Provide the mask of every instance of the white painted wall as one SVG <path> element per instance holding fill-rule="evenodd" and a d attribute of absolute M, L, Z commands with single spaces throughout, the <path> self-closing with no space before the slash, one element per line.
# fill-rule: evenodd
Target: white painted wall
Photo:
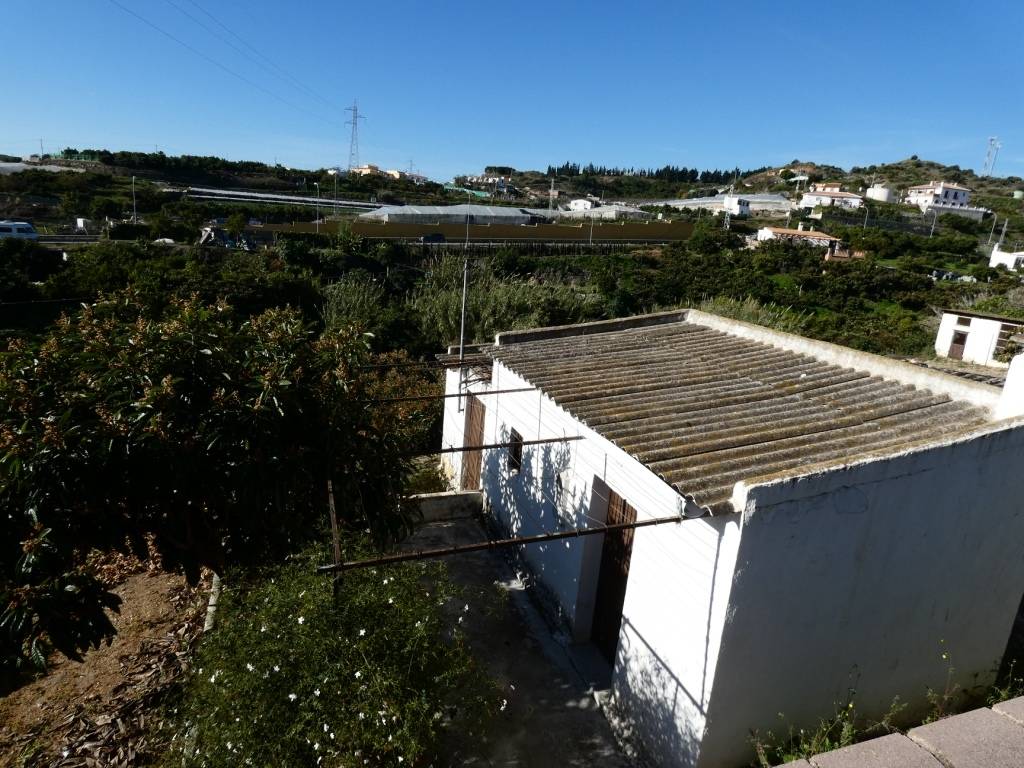
<path fill-rule="evenodd" d="M 896 201 L 896 194 L 892 189 L 884 185 L 876 184 L 868 188 L 866 192 L 866 197 L 873 200 L 886 203 L 890 203 Z"/>
<path fill-rule="evenodd" d="M 612 688 L 624 711 L 636 715 L 635 729 L 652 751 L 670 764 L 695 765 L 699 735 L 703 728 L 739 538 L 739 515 L 694 520 L 636 530 Z M 539 391 L 491 395 L 484 398 L 487 409 L 485 443 L 506 442 L 512 428 L 526 440 L 581 434 L 584 440 L 523 448 L 523 467 L 517 474 L 508 472 L 506 449 L 485 451 L 482 466 L 482 485 L 492 513 L 513 535 L 528 535 L 605 522 L 607 486 L 636 508 L 638 520 L 679 514 L 685 503 L 681 495 L 642 464 L 581 423 Z M 577 642 L 589 640 L 603 535 L 528 546 L 522 555 L 557 601 L 561 617 Z M 454 413 L 455 398 L 446 403 L 444 444 L 460 445 L 464 414 Z M 495 391 L 530 386 L 524 379 L 496 361 L 490 387 Z M 564 482 L 561 512 L 556 509 L 554 486 L 558 473 Z M 457 374 L 449 373 L 450 392 L 457 383 Z"/>
<path fill-rule="evenodd" d="M 938 357 L 948 357 L 951 343 L 956 332 L 963 332 L 967 335 L 963 357 L 964 361 L 987 366 L 1007 368 L 1009 364 L 994 359 L 999 332 L 1002 325 L 1001 321 L 948 313 L 944 313 L 935 339 L 935 352 Z M 969 326 L 958 324 L 961 318 L 971 321 Z"/>
<path fill-rule="evenodd" d="M 575 199 L 569 202 L 569 210 L 574 211 L 590 211 L 593 207 L 593 202 L 588 199 Z"/>
<path fill-rule="evenodd" d="M 862 205 L 863 201 L 860 197 L 834 197 L 826 193 L 817 193 L 812 191 L 804 193 L 799 204 L 800 208 L 813 208 L 819 206 L 831 206 L 854 209 L 858 208 Z"/>
<path fill-rule="evenodd" d="M 1019 544 L 1024 538 L 1024 473 L 1020 472 L 1024 435 L 1019 422 L 967 441 L 743 490 L 736 495 L 744 507 L 737 564 L 698 764 L 699 768 L 730 768 L 747 763 L 753 755 L 748 740 L 751 729 L 780 729 L 779 712 L 798 727 L 812 727 L 854 688 L 860 714 L 880 719 L 896 695 L 919 711 L 927 708 L 926 689 L 943 690 L 952 666 L 954 683 L 967 688 L 992 681 L 1024 590 L 1024 561 Z"/>
<path fill-rule="evenodd" d="M 1012 271 L 1016 271 L 1024 260 L 1024 251 L 1015 251 L 1013 252 L 1001 250 L 997 242 L 993 247 L 990 259 L 989 266 L 993 268 L 1001 265 L 1006 267 Z"/>
<path fill-rule="evenodd" d="M 723 209 L 732 215 L 741 216 L 749 216 L 751 211 L 749 201 L 738 196 L 732 195 L 726 195 L 722 200 Z"/>

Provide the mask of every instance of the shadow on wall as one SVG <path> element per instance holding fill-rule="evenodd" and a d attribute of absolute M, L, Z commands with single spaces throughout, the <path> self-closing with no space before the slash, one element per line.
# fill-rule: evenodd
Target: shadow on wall
<path fill-rule="evenodd" d="M 558 475 L 569 466 L 571 452 L 566 442 L 523 447 L 521 467 L 517 472 L 509 469 L 509 449 L 492 449 L 484 453 L 481 475 L 482 489 L 501 528 L 510 535 L 523 536 L 560 531 L 560 520 L 556 505 L 558 497 L 556 489 Z M 539 577 L 538 584 L 555 599 L 556 606 L 551 606 L 560 621 L 568 621 L 575 601 L 579 578 L 581 549 L 579 540 L 562 540 L 529 545 L 518 549 L 517 556 L 526 560 L 530 569 Z M 494 442 L 507 443 L 510 438 L 510 427 L 502 426 Z"/>
<path fill-rule="evenodd" d="M 642 755 L 657 765 L 685 766 L 691 768 L 697 764 L 701 734 L 694 731 L 690 715 L 696 710 L 701 716 L 705 715 L 704 709 L 632 623 L 624 617 L 617 658 L 614 712 L 627 723 L 631 740 Z"/>

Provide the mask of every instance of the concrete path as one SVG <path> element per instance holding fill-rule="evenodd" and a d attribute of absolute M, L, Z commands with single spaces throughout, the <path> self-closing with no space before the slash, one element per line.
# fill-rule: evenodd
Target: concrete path
<path fill-rule="evenodd" d="M 892 734 L 848 747 L 786 764 L 787 768 L 1022 768 L 1024 764 L 1024 697 L 1000 703 L 989 709 L 979 709 L 933 722 L 910 730 L 906 735 Z"/>
<path fill-rule="evenodd" d="M 501 688 L 506 708 L 495 717 L 484 740 L 468 740 L 460 734 L 450 734 L 443 765 L 539 768 L 563 766 L 627 768 L 630 764 L 619 748 L 608 723 L 593 697 L 593 680 L 585 649 L 575 649 L 557 640 L 532 603 L 529 592 L 498 553 L 478 552 L 444 558 L 453 581 L 467 590 L 469 611 L 464 611 L 462 625 L 472 653 Z M 484 541 L 487 535 L 472 518 L 424 525 L 403 546 L 408 550 Z"/>

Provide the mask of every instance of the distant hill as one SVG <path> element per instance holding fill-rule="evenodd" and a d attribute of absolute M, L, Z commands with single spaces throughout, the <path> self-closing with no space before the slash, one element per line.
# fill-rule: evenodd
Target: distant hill
<path fill-rule="evenodd" d="M 850 191 L 862 191 L 875 182 L 885 182 L 898 189 L 935 180 L 944 180 L 967 185 L 979 196 L 1006 197 L 1014 190 L 1024 188 L 1024 182 L 1018 177 L 981 178 L 972 170 L 911 157 L 897 162 L 845 169 L 838 166 L 796 160 L 782 166 L 753 169 L 700 170 L 671 166 L 655 169 L 609 169 L 601 166 L 566 163 L 560 166 L 549 166 L 546 171 L 500 168 L 511 173 L 511 184 L 537 201 L 546 201 L 552 178 L 561 201 L 577 197 L 590 196 L 612 200 L 637 200 L 703 196 L 733 187 L 739 191 L 758 192 L 780 192 L 794 190 L 796 185 L 790 180 L 795 176 L 808 176 L 810 182 L 837 181 Z"/>

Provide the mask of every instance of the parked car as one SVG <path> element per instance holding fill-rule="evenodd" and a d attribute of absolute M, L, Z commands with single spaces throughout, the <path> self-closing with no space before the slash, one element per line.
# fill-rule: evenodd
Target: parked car
<path fill-rule="evenodd" d="M 446 243 L 446 236 L 441 233 L 432 233 L 430 234 L 423 235 L 419 238 L 419 242 L 424 244 L 433 243 Z"/>
<path fill-rule="evenodd" d="M 0 239 L 4 239 L 8 238 L 19 239 L 38 240 L 39 236 L 33 225 L 31 223 L 20 221 L 0 220 Z"/>

